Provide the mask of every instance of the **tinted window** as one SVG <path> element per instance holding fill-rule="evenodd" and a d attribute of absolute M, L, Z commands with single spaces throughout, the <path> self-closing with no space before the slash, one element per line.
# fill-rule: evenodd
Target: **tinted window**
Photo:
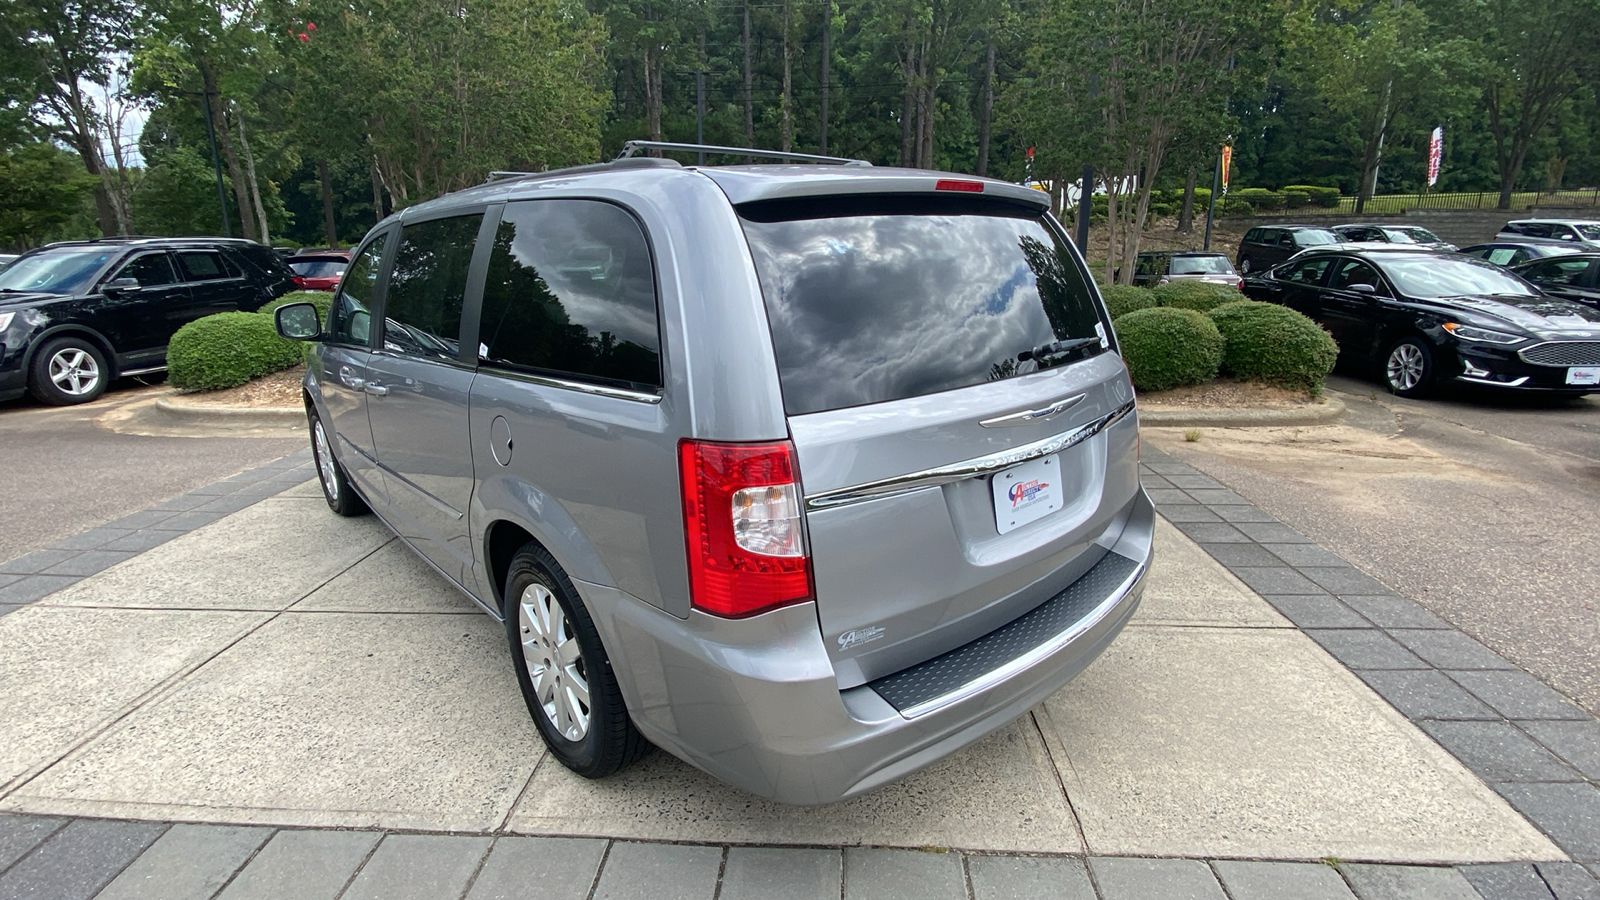
<path fill-rule="evenodd" d="M 1321 257 L 1288 266 L 1284 268 L 1278 277 L 1282 280 L 1305 284 L 1320 284 L 1324 274 L 1333 261 L 1333 257 Z"/>
<path fill-rule="evenodd" d="M 1526 278 L 1544 284 L 1574 284 L 1580 281 L 1590 265 L 1589 260 L 1557 259 L 1530 266 L 1524 274 Z"/>
<path fill-rule="evenodd" d="M 166 253 L 150 253 L 136 257 L 120 269 L 112 278 L 136 278 L 142 287 L 150 287 L 175 284 L 178 280 Z"/>
<path fill-rule="evenodd" d="M 498 229 L 485 285 L 479 349 L 482 364 L 578 378 L 647 391 L 661 386 L 655 279 L 648 246 L 638 222 L 624 210 L 609 203 L 585 200 L 546 200 L 508 203 Z"/>
<path fill-rule="evenodd" d="M 297 261 L 290 264 L 292 270 L 299 276 L 313 278 L 335 278 L 342 274 L 347 264 L 344 260 L 334 261 L 308 260 L 306 261 Z"/>
<path fill-rule="evenodd" d="M 1328 286 L 1335 289 L 1349 289 L 1356 285 L 1368 285 L 1378 290 L 1381 286 L 1381 281 L 1376 270 L 1371 266 L 1358 260 L 1348 259 L 1341 262 Z"/>
<path fill-rule="evenodd" d="M 1303 230 L 1292 233 L 1292 242 L 1301 247 L 1315 246 L 1340 242 L 1340 237 L 1332 231 L 1316 229 L 1318 230 Z"/>
<path fill-rule="evenodd" d="M 285 278 L 290 277 L 292 273 L 288 270 L 280 256 L 271 249 L 263 246 L 242 245 L 234 249 L 248 264 L 264 274 L 279 278 Z"/>
<path fill-rule="evenodd" d="M 428 221 L 404 227 L 388 282 L 384 313 L 383 348 L 389 351 L 439 359 L 456 359 L 467 278 L 481 214 Z"/>
<path fill-rule="evenodd" d="M 1538 238 L 1547 238 L 1553 236 L 1549 225 L 1538 223 L 1515 223 L 1506 227 L 1508 231 Z"/>
<path fill-rule="evenodd" d="M 370 307 L 388 234 L 379 236 L 359 252 L 350 263 L 346 276 L 341 280 L 338 293 L 330 309 L 327 331 L 334 342 L 364 346 L 368 344 L 370 327 Z"/>
<path fill-rule="evenodd" d="M 1170 273 L 1174 275 L 1213 274 L 1232 274 L 1234 270 L 1230 262 L 1225 257 L 1218 256 L 1214 257 L 1174 257 L 1171 264 Z"/>
<path fill-rule="evenodd" d="M 1486 257 L 1492 263 L 1503 266 L 1522 261 L 1525 257 L 1521 252 L 1512 248 L 1493 248 L 1488 251 Z M 1484 257 L 1482 251 L 1471 255 Z"/>
<path fill-rule="evenodd" d="M 1595 224 L 1581 224 L 1574 226 L 1583 238 L 1591 241 L 1600 240 L 1600 223 Z"/>
<path fill-rule="evenodd" d="M 786 410 L 798 414 L 889 401 L 950 390 L 1069 363 L 1107 349 L 1093 295 L 1068 250 L 1036 210 L 974 199 L 908 197 L 849 197 L 755 203 L 740 208 L 767 307 Z"/>
<path fill-rule="evenodd" d="M 0 271 L 0 289 L 20 292 L 33 291 L 63 294 L 75 293 L 87 288 L 90 280 L 118 251 L 97 248 L 87 249 L 46 250 L 17 259 Z"/>

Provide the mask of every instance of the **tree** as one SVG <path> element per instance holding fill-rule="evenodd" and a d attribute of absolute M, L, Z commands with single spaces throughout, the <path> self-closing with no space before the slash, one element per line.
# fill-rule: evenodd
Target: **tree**
<path fill-rule="evenodd" d="M 95 89 L 109 93 L 118 57 L 132 45 L 127 26 L 133 13 L 129 0 L 0 0 L 0 56 L 5 56 L 14 87 L 27 91 L 19 106 L 26 106 L 44 134 L 76 150 L 86 172 L 100 182 L 93 191 L 101 231 L 106 236 L 128 232 L 129 218 L 125 193 L 116 190 L 101 147 L 107 120 L 91 92 Z"/>
<path fill-rule="evenodd" d="M 0 246 L 21 251 L 45 242 L 72 219 L 76 211 L 102 185 L 97 177 L 84 171 L 81 162 L 75 162 L 72 154 L 59 148 L 49 141 L 27 141 L 0 153 L 0 197 L 6 198 L 0 205 Z"/>

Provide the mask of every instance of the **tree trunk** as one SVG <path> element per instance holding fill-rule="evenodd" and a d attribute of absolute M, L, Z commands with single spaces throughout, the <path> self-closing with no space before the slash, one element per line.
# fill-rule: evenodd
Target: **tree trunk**
<path fill-rule="evenodd" d="M 1197 169 L 1191 168 L 1187 173 L 1177 229 L 1181 233 L 1191 233 L 1193 229 L 1194 204 L 1197 178 Z"/>
<path fill-rule="evenodd" d="M 244 157 L 249 190 L 259 227 L 259 241 L 264 244 L 270 244 L 270 230 L 259 187 L 252 153 L 247 138 L 243 116 L 235 110 L 241 149 Z"/>
<path fill-rule="evenodd" d="M 792 51 L 791 32 L 792 0 L 783 0 L 782 39 L 783 72 L 781 105 L 780 150 L 787 152 L 792 150 Z"/>
<path fill-rule="evenodd" d="M 380 223 L 385 218 L 383 198 L 382 177 L 375 156 L 372 161 L 370 173 L 373 195 L 373 202 L 375 214 L 375 224 Z"/>
<path fill-rule="evenodd" d="M 744 124 L 746 147 L 754 147 L 753 104 L 752 89 L 753 85 L 752 68 L 751 21 L 749 1 L 745 1 L 743 13 L 743 65 L 744 87 Z"/>
<path fill-rule="evenodd" d="M 901 129 L 901 144 L 900 165 L 905 166 L 915 166 L 916 115 L 917 98 L 916 81 L 917 45 L 912 41 L 910 32 L 913 20 L 909 12 L 905 24 L 905 51 L 902 61 L 904 84 Z"/>
<path fill-rule="evenodd" d="M 829 83 L 831 75 L 831 40 L 832 0 L 829 0 L 824 9 L 822 44 L 820 109 L 819 140 L 819 154 L 828 155 L 829 97 Z"/>
<path fill-rule="evenodd" d="M 1354 212 L 1359 215 L 1364 211 L 1365 202 L 1375 194 L 1378 168 L 1381 163 L 1382 148 L 1386 131 L 1391 118 L 1390 103 L 1393 84 L 1392 80 L 1385 84 L 1384 97 L 1374 134 L 1368 136 L 1363 158 L 1362 179 L 1358 191 Z"/>
<path fill-rule="evenodd" d="M 917 70 L 918 76 L 918 94 L 917 98 L 918 126 L 916 137 L 916 165 L 921 168 L 931 168 L 935 90 L 930 73 L 931 66 L 929 65 L 930 47 L 925 41 L 919 49 Z"/>
<path fill-rule="evenodd" d="M 650 141 L 663 141 L 661 120 L 662 116 L 662 86 L 661 82 L 663 77 L 662 52 L 658 47 L 652 47 L 646 50 L 645 78 L 646 82 L 647 127 Z"/>
<path fill-rule="evenodd" d="M 1122 274 L 1117 265 L 1119 254 L 1118 249 L 1119 215 L 1120 211 L 1119 196 L 1119 179 L 1112 177 L 1106 178 L 1107 188 L 1108 211 L 1106 224 L 1108 236 L 1107 254 L 1105 263 L 1106 273 L 1105 280 L 1107 284 L 1118 283 L 1131 283 L 1131 272 L 1128 282 L 1122 282 L 1118 276 Z"/>
<path fill-rule="evenodd" d="M 324 222 L 325 238 L 328 246 L 335 249 L 339 248 L 339 243 L 336 226 L 330 172 L 328 164 L 325 160 L 319 159 L 317 163 Z"/>
<path fill-rule="evenodd" d="M 218 88 L 216 75 L 207 59 L 202 58 L 197 64 L 201 74 L 205 100 L 211 107 L 221 150 L 232 182 L 243 235 L 247 240 L 260 240 L 256 222 L 250 213 L 252 207 L 247 183 L 232 136 L 232 130 L 227 127 L 227 120 Z"/>
<path fill-rule="evenodd" d="M 994 84 L 996 47 L 992 32 L 987 42 L 986 61 L 983 83 L 983 94 L 979 127 L 976 174 L 980 176 L 987 176 L 991 137 L 991 125 L 994 102 Z"/>
<path fill-rule="evenodd" d="M 78 153 L 88 174 L 97 178 L 94 195 L 98 224 L 104 237 L 119 235 L 117 218 L 107 183 L 106 167 L 97 138 L 89 129 L 90 118 L 78 84 L 74 82 L 69 88 L 69 93 L 66 99 L 67 109 L 63 110 L 58 107 L 56 111 L 62 114 L 64 128 L 57 131 L 58 135 Z"/>

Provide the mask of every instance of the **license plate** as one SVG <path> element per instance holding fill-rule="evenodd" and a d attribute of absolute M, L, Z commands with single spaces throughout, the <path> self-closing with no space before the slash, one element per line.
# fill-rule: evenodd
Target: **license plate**
<path fill-rule="evenodd" d="M 1566 385 L 1600 385 L 1600 366 L 1568 367 L 1566 377 Z"/>
<path fill-rule="evenodd" d="M 1062 508 L 1063 502 L 1059 457 L 1052 455 L 1015 466 L 994 475 L 992 485 L 998 533 L 1004 534 L 1042 518 Z"/>

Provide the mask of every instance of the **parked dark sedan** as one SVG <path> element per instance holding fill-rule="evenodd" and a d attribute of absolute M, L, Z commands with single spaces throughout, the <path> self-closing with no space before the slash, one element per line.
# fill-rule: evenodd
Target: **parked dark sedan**
<path fill-rule="evenodd" d="M 1286 304 L 1319 322 L 1333 334 L 1346 361 L 1380 367 L 1391 390 L 1403 396 L 1417 396 L 1446 379 L 1502 388 L 1578 394 L 1600 392 L 1600 311 L 1544 295 L 1520 277 L 1479 259 L 1405 248 L 1332 249 L 1307 255 L 1246 281 L 1245 293 L 1254 299 Z"/>
<path fill-rule="evenodd" d="M 212 313 L 237 310 L 252 311 L 293 288 L 293 274 L 267 247 L 249 241 L 202 238 L 116 238 L 55 244 L 24 254 L 0 272 L 0 400 L 10 400 L 28 391 L 44 403 L 63 405 L 87 402 L 101 395 L 111 379 L 159 371 L 166 367 L 167 341 L 186 323 Z"/>
<path fill-rule="evenodd" d="M 1428 249 L 1450 251 L 1457 249 L 1455 245 L 1445 241 L 1428 229 L 1416 226 L 1387 223 L 1357 223 L 1337 226 L 1331 229 L 1341 236 L 1342 242 L 1359 243 L 1388 243 L 1418 246 Z"/>
<path fill-rule="evenodd" d="M 1477 257 L 1507 268 L 1512 268 L 1529 261 L 1581 252 L 1582 248 L 1576 246 L 1546 242 L 1522 241 L 1511 241 L 1507 240 L 1480 244 L 1463 248 L 1459 252 L 1465 255 Z"/>
<path fill-rule="evenodd" d="M 1536 285 L 1543 292 L 1551 296 L 1600 309 L 1600 253 L 1585 252 L 1532 261 L 1513 268 L 1517 274 Z"/>

